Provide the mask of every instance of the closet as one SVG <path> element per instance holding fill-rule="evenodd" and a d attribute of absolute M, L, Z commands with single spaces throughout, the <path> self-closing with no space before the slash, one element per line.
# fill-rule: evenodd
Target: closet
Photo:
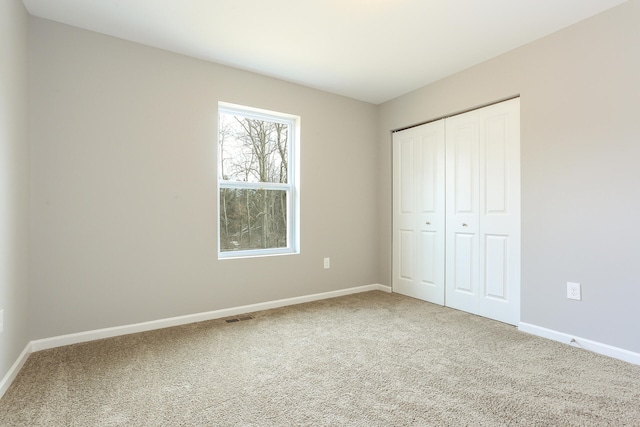
<path fill-rule="evenodd" d="M 519 97 L 504 102 L 393 133 L 393 251 L 392 280 L 393 291 L 413 297 L 512 324 L 519 323 L 520 293 L 520 148 Z"/>

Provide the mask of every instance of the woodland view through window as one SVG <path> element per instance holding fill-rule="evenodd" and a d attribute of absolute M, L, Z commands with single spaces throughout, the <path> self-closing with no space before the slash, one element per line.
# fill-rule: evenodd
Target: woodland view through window
<path fill-rule="evenodd" d="M 218 164 L 219 210 L 219 258 L 293 253 L 298 252 L 298 213 L 296 178 L 296 147 L 299 119 L 294 116 L 220 103 L 219 107 Z"/>

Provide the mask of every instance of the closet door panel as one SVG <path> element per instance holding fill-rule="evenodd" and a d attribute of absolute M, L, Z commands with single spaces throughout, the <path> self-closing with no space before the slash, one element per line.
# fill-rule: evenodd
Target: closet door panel
<path fill-rule="evenodd" d="M 444 227 L 445 223 L 444 182 L 444 123 L 443 120 L 394 133 L 393 138 L 394 173 L 394 216 L 393 279 L 393 291 L 439 304 L 444 304 Z M 404 236 L 403 241 L 396 239 L 396 234 Z M 406 264 L 411 262 L 411 269 Z M 411 275 L 404 273 L 411 270 Z"/>
<path fill-rule="evenodd" d="M 420 198 L 422 214 L 427 215 L 432 214 L 436 214 L 439 206 L 438 199 L 441 191 L 438 187 L 442 180 L 438 178 L 439 168 L 438 166 L 439 156 L 441 148 L 438 143 L 438 132 L 430 132 L 421 136 L 421 149 L 422 153 L 421 170 L 421 193 Z"/>
<path fill-rule="evenodd" d="M 437 233 L 428 231 L 421 231 L 420 236 L 421 240 L 420 245 L 420 252 L 421 258 L 419 264 L 421 269 L 420 276 L 421 283 L 425 286 L 434 288 L 438 286 L 438 273 L 439 267 L 437 264 L 440 257 L 439 257 L 437 245 Z"/>
<path fill-rule="evenodd" d="M 478 110 L 479 118 L 480 155 L 479 159 L 480 183 L 480 190 L 483 196 L 480 200 L 481 252 L 480 279 L 482 290 L 479 302 L 478 314 L 497 320 L 512 324 L 518 324 L 520 316 L 520 143 L 519 99 L 514 99 Z"/>
<path fill-rule="evenodd" d="M 484 150 L 484 167 L 485 214 L 496 214 L 505 213 L 507 209 L 507 164 L 507 142 L 508 144 L 506 129 L 508 118 L 503 115 L 489 118 L 485 123 L 484 132 L 485 141 Z"/>
<path fill-rule="evenodd" d="M 400 230 L 399 261 L 399 277 L 404 280 L 413 281 L 414 277 L 415 257 L 414 246 L 415 248 L 414 239 L 414 234 L 413 230 Z"/>
<path fill-rule="evenodd" d="M 477 314 L 479 258 L 478 218 L 479 198 L 478 161 L 478 135 L 477 112 L 466 113 L 446 119 L 446 272 L 446 291 L 445 300 L 447 306 Z"/>
<path fill-rule="evenodd" d="M 394 184 L 393 192 L 394 198 L 393 224 L 394 228 L 393 237 L 393 289 L 401 292 L 411 288 L 415 279 L 416 258 L 415 243 L 415 202 L 416 198 L 415 191 L 415 177 L 414 156 L 415 136 L 411 133 L 406 133 L 394 138 L 393 152 L 394 158 L 393 178 Z"/>
<path fill-rule="evenodd" d="M 508 262 L 508 236 L 500 235 L 489 235 L 485 234 L 485 246 L 484 251 L 485 255 L 484 262 L 484 274 L 485 291 L 483 297 L 486 298 L 497 299 L 503 301 L 508 301 L 509 297 Z"/>
<path fill-rule="evenodd" d="M 464 214 L 475 214 L 477 210 L 477 180 L 474 173 L 477 172 L 477 130 L 474 121 L 465 121 L 464 118 L 458 118 L 448 127 L 447 138 L 451 135 L 453 148 L 449 151 L 453 158 L 453 163 L 452 168 L 454 178 L 452 183 L 453 187 L 453 197 L 449 202 L 453 202 L 455 213 L 459 215 Z M 461 122 L 457 127 L 456 122 Z M 449 134 L 452 130 L 453 134 Z"/>
<path fill-rule="evenodd" d="M 405 215 L 409 215 L 414 214 L 414 206 L 416 198 L 415 191 L 414 149 L 415 139 L 411 134 L 408 137 L 400 139 L 398 152 L 400 167 L 399 173 L 400 177 L 399 195 L 400 199 L 400 214 Z"/>
<path fill-rule="evenodd" d="M 420 236 L 418 251 L 419 284 L 421 299 L 444 305 L 444 187 L 444 126 L 441 121 L 435 124 L 428 124 L 418 128 L 419 150 L 421 154 L 418 178 L 421 190 L 419 200 L 421 211 L 417 219 Z"/>

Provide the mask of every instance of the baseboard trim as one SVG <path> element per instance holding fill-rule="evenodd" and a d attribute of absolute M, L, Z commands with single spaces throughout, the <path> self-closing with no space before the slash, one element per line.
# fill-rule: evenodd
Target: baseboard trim
<path fill-rule="evenodd" d="M 518 329 L 523 332 L 549 339 L 560 342 L 620 360 L 640 366 L 640 353 L 631 352 L 631 351 L 583 338 L 553 330 L 531 324 L 520 322 L 518 325 Z"/>
<path fill-rule="evenodd" d="M 211 311 L 127 325 L 83 332 L 36 340 L 31 342 L 31 351 L 35 352 L 58 347 L 136 333 L 210 320 L 222 318 L 252 312 L 265 310 L 353 294 L 377 290 L 390 293 L 392 289 L 388 286 L 377 284 L 363 286 L 278 300 Z"/>
<path fill-rule="evenodd" d="M 24 365 L 29 356 L 32 352 L 31 343 L 28 343 L 24 350 L 22 352 L 4 377 L 0 382 L 0 399 L 3 396 L 13 382 Z"/>

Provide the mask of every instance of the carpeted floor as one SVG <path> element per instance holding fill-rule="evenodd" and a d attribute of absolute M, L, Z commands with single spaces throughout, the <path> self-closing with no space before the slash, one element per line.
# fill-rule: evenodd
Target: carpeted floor
<path fill-rule="evenodd" d="M 0 403 L 0 426 L 506 426 L 640 426 L 640 367 L 519 332 L 514 327 L 395 294 L 370 292 L 256 313 L 253 319 L 231 323 L 217 320 L 53 349 L 32 354 Z"/>

